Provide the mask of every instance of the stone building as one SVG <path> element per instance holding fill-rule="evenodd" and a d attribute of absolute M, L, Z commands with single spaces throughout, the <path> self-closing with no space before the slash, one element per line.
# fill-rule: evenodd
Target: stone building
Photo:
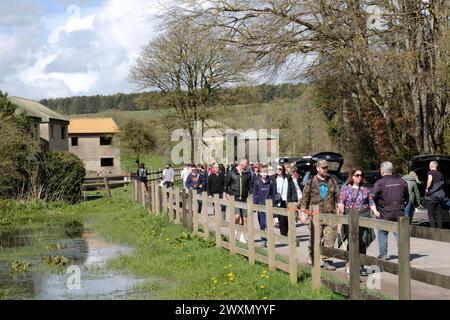
<path fill-rule="evenodd" d="M 87 173 L 108 174 L 121 174 L 120 151 L 117 135 L 119 131 L 118 126 L 112 118 L 76 118 L 70 120 L 69 131 L 69 151 L 77 155 L 84 162 Z"/>

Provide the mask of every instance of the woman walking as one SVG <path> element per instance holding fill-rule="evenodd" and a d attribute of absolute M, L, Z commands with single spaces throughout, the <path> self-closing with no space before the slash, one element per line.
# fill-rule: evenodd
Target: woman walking
<path fill-rule="evenodd" d="M 361 217 L 371 217 L 370 211 L 372 210 L 376 216 L 378 213 L 374 200 L 368 189 L 362 185 L 364 177 L 363 175 L 363 171 L 359 169 L 352 169 L 349 174 L 348 181 L 346 185 L 340 190 L 338 205 L 339 213 L 342 214 L 349 215 L 351 209 L 357 209 Z M 359 253 L 366 254 L 367 249 L 371 243 L 376 238 L 373 229 L 365 228 L 359 228 Z M 348 225 L 343 225 L 343 239 L 348 238 Z M 362 264 L 360 271 L 360 275 L 367 275 L 367 274 Z M 347 244 L 347 250 L 349 250 L 349 246 Z M 348 265 L 346 268 L 348 274 Z"/>
<path fill-rule="evenodd" d="M 269 178 L 268 173 L 268 165 L 262 165 L 260 169 L 260 173 L 256 176 L 256 180 L 254 184 L 253 195 L 253 204 L 266 205 L 266 200 L 270 199 L 274 200 L 275 190 L 275 185 L 273 181 Z M 267 224 L 266 213 L 258 211 L 258 221 L 260 226 L 260 230 L 267 231 Z M 261 241 L 263 242 L 263 246 L 267 248 L 267 240 L 265 237 L 261 237 Z"/>
<path fill-rule="evenodd" d="M 286 174 L 286 170 L 284 165 L 277 165 L 276 175 L 274 179 L 276 192 L 275 196 L 274 205 L 281 208 L 287 208 L 287 202 L 297 202 L 297 192 L 294 184 L 291 177 Z M 278 217 L 281 235 L 288 236 L 288 216 L 279 215 Z"/>

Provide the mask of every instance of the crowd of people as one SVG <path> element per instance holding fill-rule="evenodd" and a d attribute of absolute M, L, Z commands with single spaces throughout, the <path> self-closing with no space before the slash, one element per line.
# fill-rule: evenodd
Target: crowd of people
<path fill-rule="evenodd" d="M 414 171 L 402 177 L 395 174 L 393 164 L 387 160 L 380 164 L 381 178 L 376 181 L 371 192 L 365 185 L 364 171 L 360 168 L 354 168 L 349 172 L 348 179 L 341 186 L 328 172 L 328 162 L 324 160 L 316 161 L 316 175 L 305 174 L 294 164 L 277 164 L 275 168 L 271 164 L 251 163 L 245 159 L 226 167 L 214 161 L 210 166 L 200 165 L 186 165 L 181 173 L 184 188 L 198 191 L 198 209 L 201 213 L 202 205 L 201 196 L 203 192 L 207 192 L 208 198 L 218 194 L 220 199 L 229 199 L 232 195 L 237 202 L 246 202 L 250 194 L 254 204 L 265 205 L 269 198 L 275 207 L 286 208 L 290 202 L 296 206 L 296 221 L 311 227 L 310 215 L 315 213 L 348 215 L 352 209 L 356 209 L 361 217 L 372 217 L 389 221 L 396 221 L 401 216 L 408 216 L 411 221 L 416 207 L 420 205 L 420 195 L 418 189 L 419 179 Z M 442 228 L 442 214 L 440 204 L 445 195 L 443 189 L 443 175 L 437 169 L 438 165 L 436 161 L 430 161 L 426 190 L 426 197 L 431 227 Z M 379 252 L 378 259 L 388 260 L 388 231 L 378 230 L 377 236 L 373 229 L 361 227 L 359 233 L 359 252 L 365 254 L 371 243 L 378 237 Z M 336 239 L 339 238 L 338 247 L 348 238 L 348 226 L 328 225 L 322 225 L 320 234 L 323 247 L 335 248 Z M 267 221 L 266 213 L 258 210 L 257 214 L 260 230 L 267 230 L 267 223 L 274 223 L 280 230 L 281 235 L 288 236 L 288 217 L 280 215 L 272 221 Z M 247 225 L 247 210 L 237 205 L 233 216 L 236 224 Z M 169 187 L 173 185 L 174 170 L 168 165 L 163 175 L 164 184 Z M 331 271 L 336 269 L 330 257 L 322 256 L 321 267 Z M 238 241 L 247 242 L 244 234 L 236 232 L 235 236 Z M 222 218 L 226 219 L 226 206 L 221 205 Z M 309 242 L 309 264 L 312 260 L 311 242 Z M 261 237 L 262 246 L 267 246 L 267 238 Z M 361 265 L 361 274 L 365 276 L 365 268 Z M 399 248 L 397 233 L 394 233 Z"/>

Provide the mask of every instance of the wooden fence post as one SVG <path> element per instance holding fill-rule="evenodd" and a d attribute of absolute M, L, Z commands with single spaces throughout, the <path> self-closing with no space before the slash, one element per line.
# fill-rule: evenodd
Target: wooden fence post
<path fill-rule="evenodd" d="M 133 195 L 133 199 L 136 203 L 138 201 L 137 194 L 138 194 L 137 192 L 138 180 L 136 179 L 134 179 L 132 180 L 133 184 L 133 189 L 132 193 Z"/>
<path fill-rule="evenodd" d="M 138 180 L 137 179 L 136 188 L 136 201 L 140 206 L 141 202 L 141 184 L 142 182 Z"/>
<path fill-rule="evenodd" d="M 105 186 L 105 188 L 107 191 L 109 198 L 111 198 L 111 193 L 108 181 L 108 179 L 105 175 L 103 178 Z"/>
<path fill-rule="evenodd" d="M 183 226 L 186 227 L 187 227 L 187 207 L 186 205 L 187 201 L 187 197 L 186 190 L 184 189 L 180 189 L 181 197 L 181 221 Z"/>
<path fill-rule="evenodd" d="M 173 188 L 168 188 L 168 215 L 170 220 L 172 221 L 173 219 Z"/>
<path fill-rule="evenodd" d="M 313 252 L 312 257 L 313 262 L 312 273 L 312 285 L 313 289 L 319 289 L 321 286 L 321 276 L 320 261 L 321 257 L 320 252 L 320 223 L 318 214 L 314 214 L 312 217 L 311 235 L 312 249 Z"/>
<path fill-rule="evenodd" d="M 162 211 L 168 210 L 167 209 L 167 190 L 168 188 L 164 185 L 162 188 Z"/>
<path fill-rule="evenodd" d="M 248 253 L 249 263 L 252 265 L 256 264 L 255 263 L 255 246 L 254 237 L 254 219 L 253 202 L 253 198 L 248 196 L 247 201 L 247 213 L 248 219 L 247 217 L 248 238 Z"/>
<path fill-rule="evenodd" d="M 350 298 L 353 300 L 357 300 L 361 299 L 360 288 L 360 266 L 359 241 L 359 214 L 357 209 L 350 209 L 349 238 L 349 259 L 350 281 L 349 285 L 350 293 Z"/>
<path fill-rule="evenodd" d="M 288 227 L 289 249 L 289 268 L 290 280 L 292 285 L 297 285 L 297 249 L 296 228 L 296 224 L 295 205 L 291 204 L 288 208 Z"/>
<path fill-rule="evenodd" d="M 141 189 L 140 187 L 141 195 L 141 204 L 144 208 L 146 205 L 146 201 L 145 188 L 145 184 L 143 183 L 141 183 Z"/>
<path fill-rule="evenodd" d="M 159 203 L 158 210 L 158 215 L 162 213 L 163 211 L 163 187 L 158 185 L 157 187 L 158 189 L 157 198 L 158 196 L 158 205 Z"/>
<path fill-rule="evenodd" d="M 186 210 L 185 208 L 186 214 L 185 226 L 191 233 L 193 230 L 193 211 L 192 200 L 193 198 L 192 189 L 189 189 L 187 195 L 185 196 L 186 204 L 185 203 Z"/>
<path fill-rule="evenodd" d="M 398 251 L 398 261 L 399 267 L 398 271 L 399 291 L 399 300 L 411 300 L 411 280 L 410 257 L 410 226 L 409 217 L 403 216 L 398 218 L 398 242 L 399 246 Z"/>
<path fill-rule="evenodd" d="M 230 253 L 235 255 L 236 251 L 236 236 L 235 215 L 235 197 L 231 194 L 228 199 L 228 210 L 229 218 L 228 216 L 229 222 L 229 233 Z"/>
<path fill-rule="evenodd" d="M 160 188 L 158 184 L 156 182 L 155 185 L 155 199 L 156 197 L 155 206 L 155 212 L 153 212 L 157 215 L 159 215 L 160 211 L 161 203 L 160 205 L 159 188 Z"/>
<path fill-rule="evenodd" d="M 202 213 L 204 224 L 203 223 L 204 238 L 205 240 L 209 239 L 209 220 L 208 209 L 209 203 L 207 195 L 204 191 L 202 194 L 202 203 L 203 201 L 202 209 Z"/>
<path fill-rule="evenodd" d="M 222 245 L 221 240 L 222 242 L 221 235 L 222 218 L 221 214 L 220 199 L 219 194 L 215 194 L 214 197 L 214 205 L 216 228 L 215 226 L 216 236 L 216 247 L 220 249 Z"/>
<path fill-rule="evenodd" d="M 177 188 L 173 190 L 175 190 L 176 201 L 175 206 L 176 213 L 175 222 L 176 224 L 180 224 L 181 223 L 180 210 L 180 190 L 181 189 Z"/>
<path fill-rule="evenodd" d="M 149 187 L 148 185 L 150 197 L 149 203 L 150 202 L 150 210 L 153 214 L 154 213 L 155 207 L 155 199 L 154 190 L 154 186 L 153 182 L 149 182 Z"/>
<path fill-rule="evenodd" d="M 271 271 L 275 271 L 276 269 L 275 252 L 275 232 L 273 222 L 273 211 L 272 200 L 267 198 L 266 202 L 266 206 L 267 220 L 268 242 L 268 258 L 269 270 Z"/>
<path fill-rule="evenodd" d="M 192 209 L 193 227 L 193 231 L 194 235 L 197 235 L 198 233 L 198 195 L 197 190 L 193 190 L 192 195 Z M 202 202 L 202 206 L 204 206 L 208 204 L 206 204 Z"/>

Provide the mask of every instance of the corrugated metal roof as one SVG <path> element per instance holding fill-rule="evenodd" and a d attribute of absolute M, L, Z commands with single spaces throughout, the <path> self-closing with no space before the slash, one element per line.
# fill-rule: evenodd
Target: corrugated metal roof
<path fill-rule="evenodd" d="M 42 122 L 49 122 L 51 117 L 53 119 L 65 121 L 69 121 L 69 119 L 52 110 L 48 108 L 36 101 L 24 98 L 13 96 L 9 96 L 10 101 L 18 106 L 18 108 L 26 112 L 28 115 L 42 118 Z"/>
<path fill-rule="evenodd" d="M 71 120 L 68 129 L 68 134 L 78 134 L 99 133 L 115 133 L 119 132 L 119 128 L 115 122 L 112 118 L 76 118 Z"/>

